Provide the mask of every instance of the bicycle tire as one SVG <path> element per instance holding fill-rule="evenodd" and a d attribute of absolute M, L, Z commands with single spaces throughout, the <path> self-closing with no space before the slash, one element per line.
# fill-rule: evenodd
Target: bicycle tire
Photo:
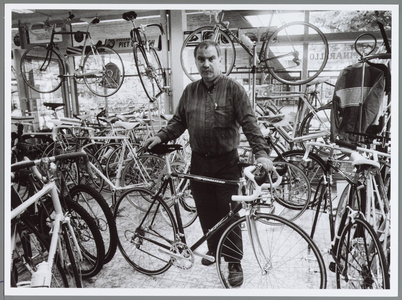
<path fill-rule="evenodd" d="M 93 169 L 96 168 L 96 169 L 104 174 L 105 173 L 103 168 L 101 164 L 95 156 L 88 152 L 86 152 L 89 163 L 90 161 L 94 166 L 93 168 L 91 165 L 93 175 L 95 176 L 94 178 L 89 176 L 88 172 L 86 170 L 83 159 L 79 160 L 80 164 L 79 171 L 80 171 L 79 178 L 79 183 L 84 185 L 93 186 L 96 190 L 100 192 L 104 190 L 110 190 L 109 186 L 105 185 L 105 181 L 97 172 L 97 171 Z"/>
<path fill-rule="evenodd" d="M 21 281 L 30 281 L 32 273 L 29 269 L 36 271 L 39 263 L 48 260 L 48 253 L 49 245 L 48 241 L 28 224 L 24 222 L 21 222 L 16 225 L 16 236 L 17 234 L 16 246 L 13 252 L 13 261 L 11 269 L 11 280 L 10 287 L 17 287 Z M 55 288 L 61 288 L 68 287 L 73 283 L 69 283 L 68 279 L 62 266 L 60 258 L 58 253 L 56 253 L 52 270 L 52 277 L 50 287 Z M 25 265 L 29 265 L 26 268 Z"/>
<path fill-rule="evenodd" d="M 383 250 L 376 234 L 371 225 L 365 220 L 358 218 L 354 218 L 344 229 L 340 236 L 340 238 L 336 253 L 337 264 L 336 271 L 336 281 L 338 289 L 389 289 L 390 285 L 388 271 L 388 267 Z"/>
<path fill-rule="evenodd" d="M 99 146 L 99 150 L 98 148 L 94 153 L 89 150 L 102 165 L 102 166 L 106 164 L 109 157 L 114 149 L 121 147 L 121 143 L 113 142 L 109 142 L 105 143 L 96 143 L 95 145 Z M 87 149 L 89 148 L 87 147 L 83 147 L 84 150 L 88 153 Z"/>
<path fill-rule="evenodd" d="M 286 161 L 296 165 L 303 170 L 304 174 L 309 178 L 311 188 L 313 193 L 314 193 L 316 189 L 319 182 L 323 175 L 326 175 L 326 163 L 321 157 L 314 153 L 309 153 L 308 157 L 309 161 L 304 161 L 303 158 L 305 154 L 304 150 L 297 150 L 293 150 L 287 151 L 278 156 L 274 161 Z M 310 203 L 313 205 L 315 203 Z"/>
<path fill-rule="evenodd" d="M 105 248 L 101 233 L 100 232 L 95 221 L 85 209 L 79 204 L 73 201 L 64 198 L 65 202 L 63 206 L 64 213 L 69 217 L 82 253 L 84 260 L 81 264 L 81 273 L 83 278 L 89 278 L 98 274 L 103 267 L 105 255 Z M 49 234 L 51 227 L 51 223 L 53 219 L 54 208 L 51 202 L 48 202 L 39 209 L 39 229 L 45 234 Z"/>
<path fill-rule="evenodd" d="M 326 289 L 327 280 L 326 269 L 321 253 L 315 244 L 303 230 L 295 224 L 279 216 L 261 213 L 256 213 L 249 222 L 254 226 L 252 233 L 258 235 L 254 237 L 255 247 L 253 249 L 245 215 L 228 227 L 221 237 L 218 245 L 216 257 L 216 264 L 218 275 L 222 284 L 226 288 L 265 289 Z M 243 270 L 243 284 L 237 284 L 229 279 L 228 262 L 238 262 L 240 259 Z M 263 263 L 262 268 L 257 261 L 257 256 Z M 235 240 L 242 239 L 241 247 Z"/>
<path fill-rule="evenodd" d="M 332 103 L 331 103 L 324 106 L 320 107 L 314 112 L 309 112 L 306 116 L 302 121 L 300 127 L 300 136 L 319 133 L 322 132 L 322 133 L 327 132 L 328 134 L 318 138 L 313 138 L 309 139 L 309 142 L 314 141 L 323 142 L 329 145 L 330 141 L 331 115 Z M 326 152 L 326 148 L 320 149 L 314 147 L 314 150 L 311 150 L 315 153 L 323 154 L 327 154 Z"/>
<path fill-rule="evenodd" d="M 165 202 L 159 197 L 153 199 L 153 193 L 147 189 L 143 188 L 136 188 L 124 192 L 117 202 L 115 207 L 114 212 L 118 235 L 118 245 L 121 253 L 128 263 L 136 270 L 141 273 L 149 275 L 155 275 L 160 274 L 168 270 L 171 266 L 173 262 L 169 254 L 162 253 L 157 249 L 161 248 L 170 250 L 176 238 L 177 230 L 174 218 Z M 171 222 L 170 226 L 166 224 L 166 220 L 161 213 L 162 209 Z M 153 206 L 151 206 L 152 202 L 148 200 L 151 199 L 155 201 Z"/>
<path fill-rule="evenodd" d="M 66 263 L 65 270 L 69 272 L 72 277 L 74 278 L 76 286 L 79 287 L 83 287 L 82 280 L 83 277 L 81 271 L 82 271 L 80 263 L 77 263 L 78 259 L 77 255 L 73 249 L 73 245 L 74 245 L 72 237 L 67 225 L 68 224 L 62 224 L 62 229 L 61 227 L 63 240 L 61 242 L 64 247 L 63 247 L 66 251 L 67 256 L 64 256 L 64 259 L 66 259 Z"/>
<path fill-rule="evenodd" d="M 231 73 L 236 61 L 236 50 L 234 45 L 232 41 L 228 35 L 223 31 L 219 30 L 219 37 L 211 37 L 214 27 L 212 26 L 204 26 L 194 30 L 184 41 L 180 53 L 180 60 L 183 71 L 188 78 L 192 81 L 198 80 L 202 77 L 198 74 L 198 70 L 195 63 L 194 56 L 193 52 L 196 45 L 200 43 L 201 41 L 211 39 L 211 38 L 220 44 L 222 51 L 222 55 L 225 55 L 225 59 L 222 59 L 222 68 L 221 70 L 223 74 L 228 75 Z"/>
<path fill-rule="evenodd" d="M 303 214 L 309 206 L 311 197 L 311 190 L 309 180 L 302 170 L 295 165 L 287 162 L 274 161 L 273 164 L 276 168 L 285 170 L 281 172 L 282 180 L 280 185 L 274 189 L 272 188 L 269 190 L 268 199 L 263 199 L 267 196 L 262 195 L 262 201 L 256 206 L 260 208 L 260 212 L 268 212 L 282 217 L 293 222 L 303 215 Z M 278 179 L 276 174 L 271 175 L 272 182 L 274 182 Z"/>
<path fill-rule="evenodd" d="M 325 130 L 330 130 L 330 122 L 331 116 L 332 102 L 325 105 L 316 109 L 315 112 L 309 112 L 304 118 L 301 123 L 300 128 L 300 135 L 304 135 L 316 133 Z M 320 128 L 323 127 L 324 129 Z"/>
<path fill-rule="evenodd" d="M 350 184 L 348 184 L 344 189 L 341 194 L 338 200 L 338 203 L 336 208 L 335 217 L 335 232 L 338 232 L 338 229 L 340 225 L 342 216 L 343 216 L 346 211 L 346 208 L 349 202 L 350 191 L 351 193 L 356 192 L 356 188 L 352 188 Z"/>
<path fill-rule="evenodd" d="M 325 36 L 320 29 L 311 23 L 297 21 L 285 24 L 272 33 L 268 40 L 264 55 L 264 61 L 269 72 L 275 79 L 284 84 L 295 85 L 300 85 L 308 83 L 317 77 L 324 69 L 328 60 L 329 51 L 328 42 Z M 316 65 L 312 73 L 304 78 L 298 79 L 297 74 L 302 73 L 304 68 L 311 71 L 314 68 L 304 66 L 305 56 L 313 54 L 314 61 Z M 292 41 L 287 33 L 288 32 L 292 33 L 296 32 L 300 34 L 300 38 L 296 39 L 294 35 Z M 291 53 L 285 53 L 289 45 L 294 49 Z M 314 55 L 317 53 L 323 53 L 323 56 Z M 296 76 L 292 76 L 291 73 L 296 73 Z M 289 54 L 293 55 L 290 58 Z M 308 35 L 302 33 L 309 33 Z"/>
<path fill-rule="evenodd" d="M 94 52 L 90 52 L 86 54 L 83 65 L 83 76 L 84 82 L 88 89 L 95 95 L 102 97 L 108 97 L 113 95 L 119 91 L 124 81 L 125 74 L 123 61 L 118 53 L 114 50 L 108 47 L 102 46 L 94 48 Z"/>
<path fill-rule="evenodd" d="M 135 63 L 138 75 L 142 86 L 146 95 L 150 102 L 154 102 L 158 96 L 159 96 L 163 93 L 166 82 L 164 71 L 158 55 L 154 48 L 150 47 L 148 52 L 142 45 L 135 44 L 133 50 Z"/>
<path fill-rule="evenodd" d="M 104 265 L 111 261 L 115 254 L 117 249 L 117 230 L 113 214 L 105 198 L 96 190 L 91 186 L 79 184 L 70 189 L 69 193 L 72 200 L 80 204 L 94 219 L 102 235 L 102 238 L 105 245 L 105 254 Z"/>
<path fill-rule="evenodd" d="M 65 71 L 64 62 L 58 53 L 52 49 L 47 51 L 47 46 L 41 45 L 34 45 L 25 51 L 21 58 L 20 67 L 21 75 L 24 81 L 30 88 L 39 93 L 51 93 L 59 89 L 63 82 Z M 45 56 L 49 54 L 51 61 Z M 42 64 L 46 68 L 41 71 Z"/>
<path fill-rule="evenodd" d="M 114 149 L 108 155 L 104 170 L 105 170 L 105 174 L 108 178 L 109 180 L 114 181 L 116 178 L 117 173 L 120 166 L 120 164 L 126 165 L 132 161 L 133 160 L 133 156 L 136 155 L 136 150 L 134 155 L 131 151 L 126 144 L 123 154 L 123 146 L 122 144 L 118 144 L 116 148 L 114 145 L 110 146 Z M 131 144 L 134 149 L 134 151 L 137 147 L 138 150 L 139 145 L 135 144 Z M 119 160 L 122 156 L 124 160 L 121 164 Z M 106 148 L 109 149 L 111 148 Z"/>

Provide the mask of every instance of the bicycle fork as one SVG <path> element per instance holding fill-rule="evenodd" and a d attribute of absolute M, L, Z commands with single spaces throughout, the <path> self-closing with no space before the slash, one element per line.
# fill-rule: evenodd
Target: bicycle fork
<path fill-rule="evenodd" d="M 252 246 L 253 251 L 261 270 L 261 274 L 263 275 L 267 275 L 272 268 L 272 263 L 269 259 L 265 254 L 264 250 L 260 242 L 258 231 L 256 227 L 256 223 L 254 219 L 256 217 L 253 212 L 252 214 L 250 210 L 246 210 L 246 221 L 247 231 L 249 232 L 249 236 L 250 242 Z"/>

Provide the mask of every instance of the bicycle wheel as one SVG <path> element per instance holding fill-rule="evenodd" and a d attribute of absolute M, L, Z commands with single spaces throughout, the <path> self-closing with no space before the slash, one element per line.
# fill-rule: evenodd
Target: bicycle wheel
<path fill-rule="evenodd" d="M 94 219 L 102 236 L 103 241 L 105 245 L 105 255 L 104 264 L 109 263 L 114 256 L 117 248 L 117 230 L 113 214 L 108 204 L 103 196 L 95 189 L 89 186 L 80 184 L 75 186 L 69 191 L 71 199 L 81 205 Z"/>
<path fill-rule="evenodd" d="M 124 65 L 122 59 L 116 51 L 108 47 L 101 46 L 94 48 L 93 53 L 92 51 L 87 54 L 84 60 L 83 67 L 83 76 L 85 84 L 92 93 L 98 96 L 103 97 L 111 96 L 117 92 L 123 84 L 124 78 Z"/>
<path fill-rule="evenodd" d="M 351 187 L 349 184 L 344 188 L 338 200 L 338 203 L 336 208 L 335 219 L 335 232 L 338 232 L 338 229 L 340 225 L 342 216 L 345 214 L 347 205 L 348 205 L 349 201 L 350 192 L 355 193 L 356 193 L 356 189 Z M 354 199 L 351 201 L 355 201 L 358 199 Z"/>
<path fill-rule="evenodd" d="M 329 49 L 327 39 L 320 29 L 312 24 L 304 22 L 292 22 L 279 27 L 270 37 L 265 48 L 264 61 L 270 74 L 281 83 L 292 85 L 299 85 L 307 83 L 311 81 L 319 75 L 323 70 L 328 60 Z M 305 70 L 309 70 L 308 74 L 303 74 Z M 307 65 L 308 61 L 313 62 Z"/>
<path fill-rule="evenodd" d="M 91 165 L 91 170 L 94 176 L 94 178 L 90 176 L 84 164 L 84 160 L 83 159 L 79 159 L 80 165 L 79 169 L 80 173 L 79 179 L 80 177 L 79 183 L 84 185 L 93 186 L 96 190 L 100 192 L 105 189 L 106 190 L 108 190 L 109 186 L 105 184 L 105 180 L 99 175 L 97 171 L 101 171 L 104 175 L 104 170 L 101 164 L 96 158 L 95 156 L 88 152 L 87 153 L 87 157 L 89 161 L 89 162 L 93 164 L 93 168 Z"/>
<path fill-rule="evenodd" d="M 332 105 L 331 103 L 324 106 L 320 107 L 314 112 L 309 112 L 303 120 L 300 126 L 300 131 L 301 135 L 313 134 L 318 132 L 327 131 L 329 132 L 330 128 L 330 124 L 331 112 Z"/>
<path fill-rule="evenodd" d="M 136 270 L 144 274 L 151 275 L 161 274 L 169 269 L 173 262 L 169 254 L 161 253 L 160 249 L 169 251 L 172 247 L 176 238 L 177 231 L 175 222 L 171 213 L 164 201 L 159 198 L 152 199 L 153 193 L 145 188 L 137 188 L 126 191 L 118 200 L 114 212 L 118 235 L 118 246 L 123 256 L 130 265 Z M 170 226 L 166 224 L 166 219 L 162 216 L 162 212 L 168 216 L 170 222 Z"/>
<path fill-rule="evenodd" d="M 44 237 L 28 226 L 21 222 L 16 225 L 16 245 L 13 250 L 11 274 L 11 287 L 24 286 L 26 283 L 31 281 L 32 274 L 37 271 L 39 264 L 48 260 L 48 254 L 49 244 Z M 52 269 L 52 276 L 50 284 L 50 288 L 59 288 L 76 286 L 72 280 L 70 284 L 66 274 L 61 264 L 60 256 L 57 253 L 56 255 Z"/>
<path fill-rule="evenodd" d="M 205 40 L 213 40 L 219 43 L 220 47 L 221 45 L 222 53 L 221 70 L 223 74 L 229 75 L 233 69 L 236 59 L 236 52 L 235 47 L 232 41 L 228 35 L 220 29 L 217 36 L 214 36 L 214 26 L 205 26 L 197 29 L 191 33 L 189 35 L 184 41 L 181 49 L 180 56 L 181 65 L 183 70 L 186 75 L 190 80 L 195 81 L 202 77 L 198 74 L 198 70 L 195 63 L 194 54 L 194 50 L 197 45 L 201 42 Z"/>
<path fill-rule="evenodd" d="M 161 179 L 166 163 L 164 159 L 158 156 L 150 154 L 143 154 L 131 160 L 125 167 L 122 172 L 121 177 L 121 183 L 123 186 L 136 185 L 141 185 L 145 186 L 151 190 L 155 191 L 159 189 L 161 183 Z"/>
<path fill-rule="evenodd" d="M 309 161 L 304 161 L 303 159 L 305 152 L 304 150 L 291 150 L 283 153 L 277 157 L 274 161 L 281 161 L 285 160 L 285 161 L 293 164 L 300 168 L 307 177 L 308 177 L 313 194 L 314 193 L 320 180 L 325 173 L 326 175 L 326 164 L 324 160 L 316 154 L 312 153 L 308 154 Z"/>
<path fill-rule="evenodd" d="M 331 104 L 319 108 L 314 112 L 309 112 L 303 120 L 300 126 L 300 136 L 312 134 L 323 133 L 323 135 L 318 138 L 313 138 L 309 139 L 309 143 L 311 141 L 325 142 L 323 143 L 330 144 L 330 133 L 331 121 L 330 123 L 331 115 Z M 313 152 L 320 154 L 326 154 L 326 148 L 318 149 L 320 148 L 314 148 Z"/>
<path fill-rule="evenodd" d="M 59 89 L 64 79 L 65 69 L 63 61 L 59 54 L 53 50 L 48 51 L 44 45 L 35 45 L 25 51 L 21 58 L 20 67 L 22 77 L 25 83 L 32 89 L 40 93 L 51 93 Z"/>
<path fill-rule="evenodd" d="M 220 280 L 225 288 L 266 289 L 325 289 L 327 281 L 325 264 L 318 248 L 303 230 L 293 223 L 281 217 L 274 215 L 257 213 L 247 225 L 246 217 L 242 217 L 230 226 L 223 234 L 219 242 L 217 252 L 217 269 Z M 236 273 L 229 274 L 228 263 L 235 263 L 240 261 L 243 271 L 243 278 L 236 278 Z"/>
<path fill-rule="evenodd" d="M 106 148 L 109 149 L 114 149 L 109 154 L 107 160 L 105 164 L 105 174 L 111 181 L 115 181 L 118 174 L 119 169 L 122 165 L 126 165 L 131 161 L 132 161 L 135 154 L 132 154 L 130 150 L 127 146 L 123 148 L 123 145 L 119 144 L 116 148 L 113 145 L 112 148 Z M 124 160 L 121 163 L 120 160 L 123 157 Z M 137 148 L 137 145 L 133 145 L 134 148 Z"/>
<path fill-rule="evenodd" d="M 262 195 L 262 200 L 259 205 L 263 213 L 264 212 L 268 212 L 282 217 L 290 221 L 294 221 L 300 217 L 305 211 L 310 203 L 311 195 L 311 190 L 309 181 L 307 177 L 300 168 L 290 163 L 277 161 L 272 164 L 280 171 L 282 178 L 281 184 L 274 189 L 270 189 Z M 273 173 L 271 177 L 274 183 L 277 179 L 277 175 Z M 264 209 L 268 209 L 268 211 L 264 211 Z"/>
<path fill-rule="evenodd" d="M 83 260 L 81 263 L 81 272 L 83 278 L 89 278 L 94 276 L 99 273 L 103 266 L 105 255 L 105 248 L 101 234 L 95 221 L 81 205 L 71 200 L 65 199 L 65 204 L 63 208 L 65 215 L 69 217 L 72 226 L 83 256 Z M 50 233 L 54 219 L 54 209 L 51 202 L 48 202 L 39 209 L 39 224 L 41 232 L 48 234 Z"/>
<path fill-rule="evenodd" d="M 340 241 L 338 245 L 336 253 L 337 263 L 336 274 L 337 288 L 346 289 L 389 289 L 390 287 L 388 272 L 388 267 L 383 250 L 376 234 L 373 229 L 366 221 L 359 218 L 354 218 L 344 229 L 340 237 Z"/>
<path fill-rule="evenodd" d="M 155 49 L 150 47 L 148 51 L 142 45 L 136 44 L 133 49 L 136 68 L 142 85 L 146 95 L 151 102 L 154 102 L 159 95 L 161 95 L 166 84 L 164 71 L 157 53 Z"/>

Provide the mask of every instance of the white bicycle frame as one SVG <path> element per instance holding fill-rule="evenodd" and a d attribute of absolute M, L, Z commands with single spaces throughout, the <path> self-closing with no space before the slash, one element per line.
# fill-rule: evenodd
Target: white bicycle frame
<path fill-rule="evenodd" d="M 52 273 L 52 269 L 57 249 L 61 250 L 61 245 L 59 237 L 61 230 L 61 224 L 65 223 L 68 227 L 78 254 L 79 260 L 82 261 L 83 257 L 76 237 L 68 216 L 65 216 L 62 209 L 57 186 L 55 181 L 53 180 L 47 183 L 37 192 L 17 207 L 11 211 L 10 217 L 10 221 L 16 218 L 29 207 L 34 204 L 47 194 L 51 196 L 55 211 L 55 216 L 52 225 L 50 247 L 48 253 L 48 260 L 43 262 L 38 265 L 38 270 L 32 274 L 31 281 L 18 283 L 18 287 L 37 287 L 50 288 Z M 16 247 L 16 230 L 15 226 L 11 228 L 11 254 Z M 43 177 L 39 172 L 36 166 L 30 167 L 36 177 L 43 179 Z M 62 254 L 59 258 L 63 259 Z"/>

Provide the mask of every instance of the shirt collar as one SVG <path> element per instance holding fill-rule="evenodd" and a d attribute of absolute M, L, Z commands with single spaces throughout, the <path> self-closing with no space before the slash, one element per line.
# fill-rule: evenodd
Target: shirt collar
<path fill-rule="evenodd" d="M 217 83 L 221 78 L 223 76 L 221 73 L 220 75 L 216 77 L 212 84 L 209 86 L 207 85 L 203 79 L 201 79 L 201 81 L 204 86 L 208 91 L 212 91 Z"/>

